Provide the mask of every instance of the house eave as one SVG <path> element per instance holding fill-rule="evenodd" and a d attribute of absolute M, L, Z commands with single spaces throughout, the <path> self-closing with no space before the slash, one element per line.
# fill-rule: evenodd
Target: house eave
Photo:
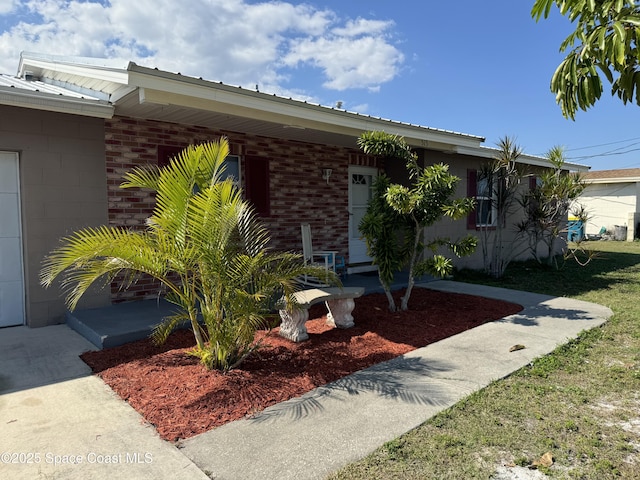
<path fill-rule="evenodd" d="M 456 153 L 483 158 L 490 160 L 494 159 L 498 151 L 497 149 L 483 146 L 477 147 L 459 147 L 456 149 Z M 517 161 L 518 163 L 547 168 L 554 167 L 546 158 L 527 154 L 523 154 L 518 157 Z M 575 172 L 588 172 L 590 168 L 589 166 L 570 162 L 565 162 L 563 166 L 565 170 Z"/>
<path fill-rule="evenodd" d="M 106 119 L 112 118 L 114 114 L 114 110 L 113 106 L 100 101 L 86 99 L 66 97 L 39 92 L 28 91 L 7 87 L 0 87 L 0 104 L 4 105 L 34 109 L 61 113 L 65 113 Z"/>
<path fill-rule="evenodd" d="M 22 78 L 32 77 L 52 85 L 56 85 L 81 94 L 86 94 L 105 100 L 113 101 L 128 92 L 129 75 L 123 62 L 104 59 L 98 59 L 93 63 L 87 63 L 90 59 L 81 60 L 77 57 L 72 57 L 22 52 L 17 75 Z"/>
<path fill-rule="evenodd" d="M 438 129 L 384 119 L 263 93 L 148 68 L 131 63 L 128 68 L 130 84 L 140 88 L 140 102 L 162 106 L 187 107 L 218 113 L 224 113 L 281 124 L 286 127 L 321 131 L 355 137 L 368 130 L 381 130 L 404 137 L 408 144 L 414 147 L 444 149 L 450 150 L 457 146 L 477 146 L 486 139 L 482 137 Z"/>
<path fill-rule="evenodd" d="M 73 92 L 106 100 L 115 107 L 111 114 L 179 123 L 190 121 L 202 126 L 218 126 L 223 129 L 242 128 L 254 128 L 264 134 L 287 139 L 316 142 L 356 147 L 356 141 L 363 131 L 380 130 L 403 137 L 411 147 L 453 152 L 457 147 L 477 147 L 486 139 L 479 136 L 385 119 L 241 88 L 137 65 L 131 61 L 125 67 L 122 60 L 94 59 L 32 53 L 22 53 L 18 74 L 23 78 L 28 74 L 44 82 L 61 87 Z"/>

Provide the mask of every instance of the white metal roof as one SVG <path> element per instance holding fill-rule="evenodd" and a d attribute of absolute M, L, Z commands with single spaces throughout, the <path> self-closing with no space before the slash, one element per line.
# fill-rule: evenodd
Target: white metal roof
<path fill-rule="evenodd" d="M 95 97 L 79 93 L 40 81 L 33 81 L 8 75 L 0 74 L 0 104 L 4 105 L 88 116 L 102 118 L 109 118 L 113 116 L 114 110 L 113 106 Z"/>
<path fill-rule="evenodd" d="M 80 98 L 92 100 L 99 100 L 97 96 L 92 96 L 76 92 L 72 90 L 62 87 L 45 83 L 39 80 L 28 80 L 14 76 L 4 74 L 0 74 L 0 88 L 12 88 L 34 92 L 39 92 L 73 98 Z"/>

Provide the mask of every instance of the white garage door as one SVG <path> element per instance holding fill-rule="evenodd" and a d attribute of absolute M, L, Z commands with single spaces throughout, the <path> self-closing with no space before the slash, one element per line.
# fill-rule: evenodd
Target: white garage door
<path fill-rule="evenodd" d="M 24 324 L 24 311 L 25 300 L 23 276 L 22 247 L 20 213 L 18 163 L 18 154 L 13 152 L 0 152 L 0 327 Z"/>

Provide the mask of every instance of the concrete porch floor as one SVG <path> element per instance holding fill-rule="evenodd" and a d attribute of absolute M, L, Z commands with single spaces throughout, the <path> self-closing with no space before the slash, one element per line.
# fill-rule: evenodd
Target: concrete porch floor
<path fill-rule="evenodd" d="M 104 307 L 67 312 L 66 319 L 67 325 L 88 340 L 99 349 L 108 348 L 143 339 L 148 337 L 154 328 L 162 319 L 175 311 L 175 306 L 161 299 L 120 303 Z M 352 274 L 343 277 L 342 282 L 345 287 L 365 287 L 365 294 L 383 292 L 376 272 Z M 394 279 L 392 290 L 396 290 L 406 286 L 408 277 L 407 272 L 399 272 Z M 422 283 L 435 279 L 423 277 L 418 280 Z"/>

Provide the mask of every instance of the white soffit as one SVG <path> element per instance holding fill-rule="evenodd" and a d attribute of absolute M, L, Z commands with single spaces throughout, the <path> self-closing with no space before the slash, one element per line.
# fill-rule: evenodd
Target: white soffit
<path fill-rule="evenodd" d="M 451 149 L 452 145 L 479 146 L 484 138 L 476 136 L 393 121 L 359 114 L 262 93 L 240 88 L 179 75 L 129 64 L 130 84 L 140 87 L 140 102 L 167 106 L 171 105 L 204 110 L 271 122 L 277 122 L 289 127 L 319 130 L 347 135 L 359 136 L 361 132 L 369 130 L 381 130 L 404 137 L 410 145 L 428 148 L 438 147 Z"/>

